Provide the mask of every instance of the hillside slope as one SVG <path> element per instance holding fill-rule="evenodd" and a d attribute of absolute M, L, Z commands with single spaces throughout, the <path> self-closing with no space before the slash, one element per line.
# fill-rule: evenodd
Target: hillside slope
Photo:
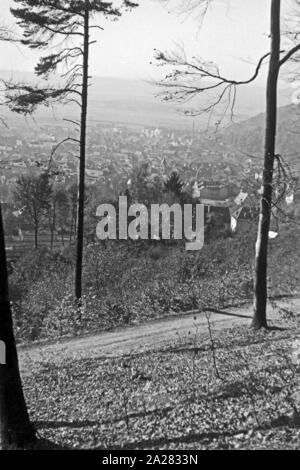
<path fill-rule="evenodd" d="M 278 109 L 277 145 L 277 152 L 282 155 L 284 159 L 288 161 L 295 171 L 300 172 L 300 160 L 299 156 L 300 142 L 300 105 L 288 105 Z M 228 127 L 222 131 L 223 138 L 227 144 L 231 146 L 234 151 L 239 152 L 244 152 L 257 157 L 262 155 L 264 140 L 265 114 L 261 113 L 251 118 Z"/>

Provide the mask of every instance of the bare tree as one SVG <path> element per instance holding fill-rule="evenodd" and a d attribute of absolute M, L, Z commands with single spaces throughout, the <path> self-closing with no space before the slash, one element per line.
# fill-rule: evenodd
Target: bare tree
<path fill-rule="evenodd" d="M 41 175 L 35 176 L 28 175 L 19 177 L 16 183 L 16 187 L 14 195 L 16 201 L 25 207 L 25 214 L 28 218 L 29 222 L 33 224 L 34 230 L 34 244 L 35 248 L 38 248 L 38 238 L 39 230 L 44 218 L 48 211 L 51 203 L 52 191 L 52 186 L 48 173 L 42 173 Z"/>
<path fill-rule="evenodd" d="M 296 55 L 300 48 L 300 43 L 297 42 L 299 33 L 294 32 L 293 36 L 294 44 L 286 50 L 281 50 L 281 0 L 272 0 L 270 11 L 270 50 L 259 59 L 252 75 L 246 80 L 231 79 L 223 75 L 217 65 L 212 62 L 195 57 L 188 59 L 182 50 L 177 53 L 156 52 L 157 64 L 171 66 L 172 70 L 158 85 L 163 88 L 163 99 L 185 103 L 203 93 L 207 94 L 209 103 L 195 110 L 188 110 L 186 114 L 197 115 L 214 112 L 221 105 L 221 120 L 228 111 L 233 114 L 236 97 L 237 87 L 249 84 L 256 79 L 264 62 L 269 58 L 269 68 L 266 89 L 266 104 L 265 135 L 262 190 L 256 247 L 255 260 L 254 302 L 253 328 L 267 327 L 266 309 L 267 303 L 267 269 L 269 233 L 272 208 L 274 204 L 274 161 L 281 163 L 280 158 L 276 153 L 277 103 L 277 86 L 280 69 L 286 62 Z M 196 8 L 201 7 L 201 13 L 206 13 L 209 6 L 214 0 L 183 0 L 182 5 L 188 4 L 188 11 L 192 11 Z M 296 6 L 300 5 L 296 0 Z"/>

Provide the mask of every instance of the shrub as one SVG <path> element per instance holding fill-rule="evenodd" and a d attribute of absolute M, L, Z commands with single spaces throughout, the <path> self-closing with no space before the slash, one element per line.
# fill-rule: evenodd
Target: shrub
<path fill-rule="evenodd" d="M 72 250 L 68 250 L 61 255 L 45 250 L 40 250 L 29 253 L 16 264 L 10 279 L 12 301 L 18 339 L 27 341 L 42 338 L 54 338 L 66 335 L 75 335 L 90 331 L 99 331 L 161 317 L 173 313 L 208 307 L 220 308 L 243 301 L 251 299 L 253 294 L 253 266 L 254 236 L 252 233 L 230 239 L 217 240 L 213 244 L 207 245 L 199 252 L 187 252 L 180 246 L 146 245 L 128 242 L 109 242 L 105 246 L 100 244 L 86 247 L 85 251 L 83 277 L 84 281 L 84 295 L 80 307 L 73 299 L 74 254 Z M 300 263 L 298 233 L 288 228 L 282 233 L 284 244 L 271 245 L 270 253 L 269 286 L 270 293 L 277 293 L 280 289 L 288 293 L 296 289 Z M 278 257 L 282 260 L 280 270 L 278 270 Z"/>

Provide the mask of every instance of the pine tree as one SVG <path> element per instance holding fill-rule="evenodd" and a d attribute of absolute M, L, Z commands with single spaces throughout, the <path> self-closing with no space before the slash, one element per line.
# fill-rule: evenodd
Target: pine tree
<path fill-rule="evenodd" d="M 47 50 L 51 47 L 55 52 L 41 57 L 35 68 L 36 74 L 41 77 L 48 78 L 51 73 L 56 72 L 62 67 L 66 67 L 67 71 L 62 76 L 64 83 L 61 87 L 47 87 L 43 88 L 26 85 L 7 84 L 7 90 L 8 104 L 13 111 L 24 114 L 33 113 L 40 104 L 48 106 L 54 102 L 75 103 L 80 107 L 80 121 L 71 121 L 79 130 L 80 134 L 79 138 L 67 138 L 59 144 L 69 141 L 79 145 L 79 173 L 77 227 L 75 287 L 75 298 L 80 299 L 82 295 L 82 272 L 84 229 L 84 204 L 87 121 L 89 78 L 89 59 L 90 47 L 95 41 L 91 41 L 91 31 L 96 28 L 102 30 L 103 28 L 97 24 L 92 24 L 94 18 L 99 13 L 105 18 L 118 19 L 124 10 L 130 10 L 138 5 L 128 0 L 123 0 L 120 7 L 115 8 L 111 2 L 104 2 L 100 0 L 13 0 L 19 6 L 10 10 L 15 17 L 19 26 L 23 29 L 23 38 L 22 43 L 33 49 Z"/>
<path fill-rule="evenodd" d="M 175 171 L 173 171 L 168 179 L 165 183 L 165 191 L 169 191 L 174 193 L 176 196 L 180 197 L 182 194 L 182 190 L 184 185 L 180 178 L 179 174 Z"/>

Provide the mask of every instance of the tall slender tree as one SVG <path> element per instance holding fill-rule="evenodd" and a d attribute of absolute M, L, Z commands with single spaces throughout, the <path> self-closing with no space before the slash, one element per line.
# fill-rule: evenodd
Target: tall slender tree
<path fill-rule="evenodd" d="M 270 223 L 274 198 L 274 166 L 275 160 L 281 167 L 280 156 L 276 154 L 277 104 L 277 88 L 279 73 L 282 66 L 300 51 L 299 34 L 296 30 L 290 31 L 287 40 L 292 38 L 293 42 L 290 48 L 281 50 L 281 0 L 271 0 L 270 9 L 270 50 L 259 59 L 252 75 L 247 80 L 240 80 L 228 78 L 222 74 L 219 67 L 210 61 L 204 61 L 200 58 L 194 57 L 189 61 L 183 50 L 173 53 L 156 52 L 156 58 L 160 64 L 175 67 L 158 85 L 163 88 L 162 94 L 165 100 L 177 101 L 184 103 L 205 92 L 208 97 L 206 104 L 200 109 L 189 110 L 186 114 L 197 115 L 205 113 L 212 114 L 218 107 L 218 123 L 228 111 L 233 114 L 236 99 L 237 87 L 246 85 L 256 80 L 264 62 L 269 58 L 269 67 L 266 91 L 265 141 L 264 147 L 262 193 L 260 204 L 260 211 L 255 256 L 254 302 L 253 327 L 258 328 L 267 327 L 267 276 L 268 250 Z M 188 12 L 194 12 L 197 8 L 202 17 L 208 10 L 209 4 L 215 0 L 182 0 L 182 4 Z M 293 0 L 296 6 L 300 6 L 299 0 Z M 220 115 L 220 106 L 222 106 Z"/>
<path fill-rule="evenodd" d="M 6 448 L 10 446 L 14 446 L 21 447 L 27 444 L 35 441 L 35 431 L 30 422 L 23 392 L 19 368 L 16 345 L 13 329 L 12 315 L 9 298 L 8 283 L 8 278 L 5 245 L 1 205 L 0 206 L 0 340 L 5 346 L 6 364 L 0 364 L 0 449 Z"/>
<path fill-rule="evenodd" d="M 254 304 L 253 327 L 258 328 L 267 326 L 267 317 L 266 313 L 267 301 L 267 272 L 268 246 L 273 193 L 273 177 L 276 148 L 277 112 L 277 88 L 280 65 L 280 44 L 281 40 L 280 27 L 280 18 L 281 0 L 272 0 L 271 7 L 270 30 L 271 44 L 269 66 L 266 93 L 265 141 L 263 171 L 263 190 L 260 205 L 260 211 L 255 256 Z"/>
<path fill-rule="evenodd" d="M 103 29 L 100 25 L 91 23 L 97 14 L 102 14 L 102 17 L 115 19 L 121 16 L 123 10 L 130 10 L 138 5 L 130 0 L 122 0 L 119 7 L 114 7 L 113 3 L 99 0 L 13 0 L 19 7 L 10 10 L 23 30 L 23 43 L 33 49 L 48 49 L 51 45 L 55 52 L 42 57 L 36 66 L 35 71 L 38 76 L 48 78 L 50 73 L 57 71 L 60 66 L 66 67 L 66 71 L 62 76 L 65 80 L 63 87 L 49 87 L 43 88 L 24 85 L 7 84 L 8 92 L 8 103 L 13 111 L 20 113 L 33 113 L 39 104 L 48 105 L 53 102 L 76 103 L 80 108 L 80 119 L 72 122 L 79 130 L 80 134 L 79 138 L 69 137 L 59 144 L 70 141 L 79 145 L 79 172 L 76 259 L 75 284 L 75 297 L 80 300 L 82 293 L 82 270 L 84 231 L 84 204 L 87 122 L 89 77 L 89 57 L 90 47 L 95 41 L 91 40 L 90 36 L 92 29 Z"/>
<path fill-rule="evenodd" d="M 30 421 L 23 391 L 19 367 L 16 344 L 13 327 L 12 315 L 9 298 L 7 261 L 6 256 L 4 231 L 1 204 L 0 202 L 0 341 L 5 349 L 5 363 L 0 363 L 0 449 L 4 449 L 12 447 L 21 447 L 35 442 L 36 438 L 35 430 Z M 16 42 L 17 41 L 13 33 L 4 26 L 0 26 L 0 41 Z"/>

